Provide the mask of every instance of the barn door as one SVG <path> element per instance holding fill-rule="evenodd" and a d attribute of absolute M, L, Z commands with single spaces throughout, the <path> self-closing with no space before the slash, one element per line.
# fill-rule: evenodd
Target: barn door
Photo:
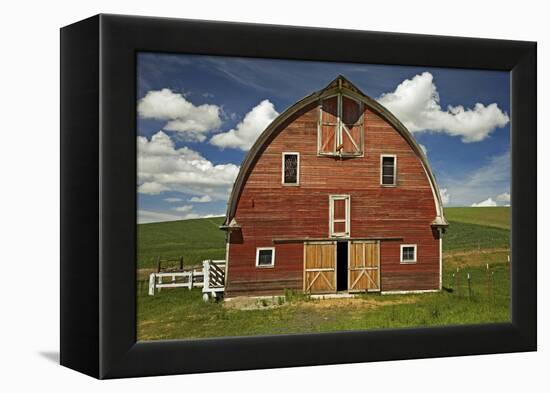
<path fill-rule="evenodd" d="M 379 241 L 352 241 L 350 244 L 349 257 L 348 288 L 350 292 L 371 291 L 380 291 L 380 245 Z"/>
<path fill-rule="evenodd" d="M 361 155 L 362 151 L 363 141 L 362 142 L 363 135 L 362 131 L 363 125 L 362 107 L 360 103 L 352 99 L 342 95 L 342 102 L 341 117 L 342 121 L 341 140 L 339 144 L 342 154 L 351 155 Z"/>
<path fill-rule="evenodd" d="M 334 96 L 323 100 L 321 107 L 320 128 L 319 130 L 320 134 L 318 140 L 318 152 L 321 154 L 334 154 L 336 149 L 337 139 L 338 117 L 338 97 Z"/>
<path fill-rule="evenodd" d="M 310 243 L 304 243 L 304 292 L 311 293 L 331 293 L 336 292 L 336 242 L 312 242 Z"/>

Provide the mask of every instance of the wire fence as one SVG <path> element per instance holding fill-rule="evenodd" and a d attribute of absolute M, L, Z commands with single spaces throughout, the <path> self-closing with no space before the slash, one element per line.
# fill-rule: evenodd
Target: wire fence
<path fill-rule="evenodd" d="M 505 263 L 487 263 L 483 266 L 471 267 L 473 266 L 456 267 L 451 273 L 447 273 L 444 279 L 444 288 L 458 298 L 465 298 L 470 300 L 482 298 L 494 299 L 496 295 L 509 293 L 509 286 L 512 268 L 509 255 Z"/>

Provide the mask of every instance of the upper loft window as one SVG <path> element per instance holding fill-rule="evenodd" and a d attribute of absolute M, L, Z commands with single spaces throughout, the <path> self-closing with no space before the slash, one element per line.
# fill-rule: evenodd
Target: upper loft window
<path fill-rule="evenodd" d="M 396 155 L 381 155 L 380 160 L 380 180 L 382 186 L 396 186 L 397 184 L 396 176 L 397 172 L 397 167 L 396 163 L 397 159 Z"/>
<path fill-rule="evenodd" d="M 350 97 L 340 94 L 321 99 L 319 124 L 318 133 L 318 154 L 322 155 L 339 156 L 362 156 L 364 135 L 363 130 L 363 107 L 362 103 Z"/>
<path fill-rule="evenodd" d="M 284 152 L 282 155 L 282 185 L 299 185 L 299 153 L 291 153 Z"/>

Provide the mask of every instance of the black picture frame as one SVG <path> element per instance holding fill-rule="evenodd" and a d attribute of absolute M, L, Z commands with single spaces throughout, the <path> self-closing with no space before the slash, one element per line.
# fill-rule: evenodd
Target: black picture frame
<path fill-rule="evenodd" d="M 97 378 L 109 378 L 313 365 L 528 351 L 537 349 L 536 248 L 536 42 L 528 42 L 310 28 L 113 15 L 98 15 L 61 29 L 61 364 Z M 384 64 L 502 70 L 510 71 L 511 94 L 512 214 L 511 250 L 512 322 L 496 324 L 340 332 L 334 333 L 261 336 L 144 342 L 136 341 L 136 56 L 140 51 Z"/>

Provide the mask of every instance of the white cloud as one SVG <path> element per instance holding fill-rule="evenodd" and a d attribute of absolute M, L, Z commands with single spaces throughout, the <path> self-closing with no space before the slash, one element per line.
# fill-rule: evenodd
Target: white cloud
<path fill-rule="evenodd" d="M 428 151 L 425 145 L 421 144 L 419 144 L 420 147 L 424 153 L 424 155 L 427 155 L 428 153 Z"/>
<path fill-rule="evenodd" d="M 249 112 L 245 116 L 244 118 L 235 128 L 223 133 L 216 134 L 210 139 L 210 143 L 221 148 L 237 148 L 245 151 L 249 150 L 252 145 L 264 129 L 278 116 L 278 112 L 274 109 L 274 105 L 268 100 L 263 100 Z"/>
<path fill-rule="evenodd" d="M 470 206 L 475 207 L 492 207 L 497 206 L 497 204 L 490 196 L 489 198 L 485 200 L 478 203 L 474 203 Z"/>
<path fill-rule="evenodd" d="M 445 206 L 449 204 L 450 202 L 451 196 L 447 189 L 446 188 L 442 188 L 441 190 L 440 188 L 440 193 L 443 205 Z"/>
<path fill-rule="evenodd" d="M 185 205 L 181 206 L 173 208 L 173 210 L 180 212 L 188 212 L 192 210 L 193 208 L 193 206 L 191 205 Z"/>
<path fill-rule="evenodd" d="M 138 188 L 138 193 L 152 195 L 157 195 L 164 191 L 168 191 L 170 189 L 164 185 L 158 183 L 153 181 L 154 182 L 145 182 L 139 185 Z"/>
<path fill-rule="evenodd" d="M 181 202 L 183 200 L 180 198 L 165 198 L 164 201 L 171 203 Z"/>
<path fill-rule="evenodd" d="M 511 199 L 510 194 L 509 192 L 505 192 L 496 196 L 496 200 L 500 202 L 502 202 L 509 203 Z"/>
<path fill-rule="evenodd" d="M 452 196 L 452 206 L 469 206 L 483 200 L 489 196 L 493 196 L 498 195 L 509 189 L 510 185 L 511 162 L 510 157 L 510 153 L 507 152 L 501 155 L 492 157 L 483 165 L 469 172 L 463 172 L 457 175 L 451 176 L 444 174 L 438 182 L 442 189 L 447 189 L 448 194 Z"/>
<path fill-rule="evenodd" d="M 182 219 L 186 220 L 189 219 L 197 219 L 202 217 L 199 214 L 195 213 L 187 213 L 189 214 L 184 215 Z"/>
<path fill-rule="evenodd" d="M 222 213 L 210 214 L 205 214 L 203 215 L 195 213 L 190 213 L 183 216 L 182 219 L 186 220 L 187 219 L 198 219 L 207 218 L 222 217 L 226 215 Z"/>
<path fill-rule="evenodd" d="M 201 197 L 193 197 L 189 200 L 190 202 L 203 203 L 211 202 L 212 200 L 212 199 L 209 195 L 205 195 Z"/>
<path fill-rule="evenodd" d="M 231 187 L 239 171 L 239 166 L 232 164 L 219 164 L 215 165 L 197 152 L 187 147 L 176 148 L 172 140 L 166 133 L 159 131 L 149 140 L 145 137 L 137 136 L 138 192 L 146 194 L 157 194 L 164 191 L 175 191 L 198 196 L 208 195 L 214 200 L 226 200 L 228 196 L 228 191 Z"/>
<path fill-rule="evenodd" d="M 138 114 L 143 118 L 150 118 L 160 120 L 167 120 L 164 130 L 178 132 L 183 139 L 189 141 L 204 141 L 206 138 L 205 134 L 212 130 L 219 128 L 222 122 L 220 116 L 220 107 L 216 105 L 205 104 L 197 106 L 190 102 L 181 94 L 172 92 L 170 89 L 166 89 L 149 91 L 138 103 Z"/>
<path fill-rule="evenodd" d="M 182 215 L 178 215 L 161 212 L 142 210 L 138 210 L 138 215 L 137 219 L 139 224 L 173 221 L 181 220 L 205 218 L 221 217 L 225 215 L 221 213 L 217 214 L 208 214 L 202 215 L 195 213 L 190 213 Z"/>
<path fill-rule="evenodd" d="M 509 121 L 508 115 L 501 110 L 495 102 L 486 106 L 480 103 L 476 103 L 473 108 L 466 109 L 462 106 L 448 106 L 447 110 L 443 110 L 439 104 L 440 100 L 436 85 L 433 82 L 433 76 L 428 71 L 401 82 L 393 92 L 384 94 L 377 100 L 394 114 L 411 132 L 427 131 L 447 133 L 452 136 L 460 136 L 463 142 L 477 142 L 485 139 L 494 129 L 505 126 Z"/>
<path fill-rule="evenodd" d="M 152 211 L 142 210 L 138 210 L 137 218 L 138 224 L 157 222 L 173 221 L 183 219 L 176 215 Z"/>

